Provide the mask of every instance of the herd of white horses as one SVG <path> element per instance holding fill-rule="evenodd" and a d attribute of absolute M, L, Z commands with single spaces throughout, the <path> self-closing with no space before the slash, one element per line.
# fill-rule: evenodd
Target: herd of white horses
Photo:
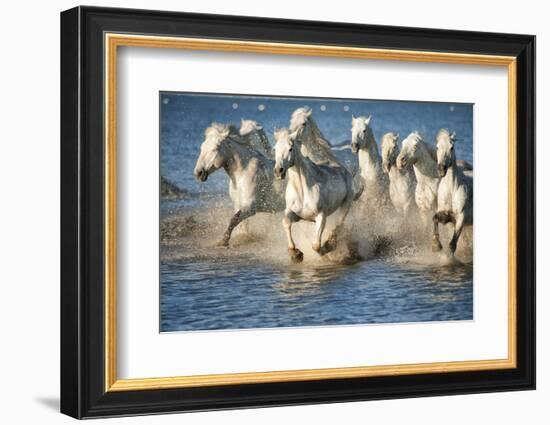
<path fill-rule="evenodd" d="M 289 127 L 274 132 L 275 145 L 273 149 L 263 127 L 254 120 L 242 120 L 240 129 L 234 126 L 215 123 L 207 128 L 194 171 L 195 177 L 203 183 L 213 171 L 223 168 L 229 176 L 229 194 L 234 206 L 234 213 L 219 245 L 228 246 L 233 231 L 238 224 L 259 212 L 276 213 L 284 210 L 282 224 L 287 238 L 290 257 L 293 262 L 302 262 L 303 254 L 296 246 L 292 233 L 292 224 L 302 220 L 315 223 L 315 234 L 312 244 L 312 249 L 322 256 L 336 248 L 338 236 L 354 201 L 377 210 L 387 208 L 404 217 L 420 216 L 420 224 L 428 230 L 432 224 L 432 251 L 442 251 L 438 225 L 450 223 L 454 226 L 448 252 L 453 256 L 464 226 L 473 224 L 473 172 L 470 164 L 456 159 L 454 147 L 457 140 L 455 133 L 443 128 L 437 134 L 434 147 L 427 143 L 417 131 L 413 132 L 398 145 L 399 135 L 391 132 L 382 135 L 380 152 L 370 125 L 371 117 L 352 117 L 351 136 L 351 149 L 358 157 L 358 172 L 352 173 L 336 156 L 313 118 L 311 109 L 304 107 L 292 112 Z M 335 227 L 323 243 L 323 234 L 328 217 L 338 212 Z"/>

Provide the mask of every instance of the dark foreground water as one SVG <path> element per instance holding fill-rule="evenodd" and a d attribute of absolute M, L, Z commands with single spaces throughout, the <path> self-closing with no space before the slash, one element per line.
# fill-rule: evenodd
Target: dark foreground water
<path fill-rule="evenodd" d="M 354 266 L 323 266 L 303 269 L 299 266 L 290 266 L 285 270 L 251 264 L 246 260 L 236 261 L 223 259 L 219 261 L 202 261 L 181 264 L 175 263 L 163 264 L 161 268 L 162 293 L 161 310 L 161 331 L 251 328 L 353 324 L 410 322 L 472 319 L 472 267 L 467 265 L 442 267 L 402 265 L 379 259 L 360 263 Z"/>
<path fill-rule="evenodd" d="M 297 245 L 305 253 L 305 262 L 299 265 L 290 265 L 280 215 L 262 214 L 252 218 L 248 235 L 237 229 L 230 249 L 215 247 L 232 214 L 227 192 L 228 179 L 223 170 L 214 174 L 203 184 L 196 183 L 192 174 L 205 128 L 213 121 L 239 124 L 241 118 L 258 120 L 266 128 L 270 141 L 275 127 L 288 126 L 290 114 L 296 107 L 310 106 L 320 128 L 335 145 L 344 143 L 350 138 L 351 115 L 373 115 L 371 124 L 377 140 L 387 131 L 397 131 L 404 137 L 413 130 L 421 130 L 430 144 L 439 128 L 446 127 L 457 132 L 460 139 L 457 145 L 458 158 L 472 161 L 472 105 L 461 104 L 336 100 L 198 96 L 173 93 L 161 93 L 161 132 L 160 136 L 161 174 L 189 193 L 183 200 L 161 200 L 160 328 L 161 332 L 303 326 L 410 322 L 473 319 L 473 275 L 471 243 L 464 237 L 459 246 L 459 263 L 451 264 L 429 252 L 429 236 L 422 233 L 403 237 L 402 224 L 391 217 L 363 217 L 359 220 L 353 212 L 347 221 L 348 231 L 359 244 L 364 260 L 351 265 L 344 265 L 336 258 L 320 258 L 309 249 L 313 227 L 305 222 L 295 226 Z M 381 253 L 374 251 L 375 239 L 381 235 L 391 240 L 389 248 Z M 336 152 L 352 169 L 356 166 L 356 158 L 347 149 Z M 408 221 L 408 229 L 418 230 L 418 223 Z"/>

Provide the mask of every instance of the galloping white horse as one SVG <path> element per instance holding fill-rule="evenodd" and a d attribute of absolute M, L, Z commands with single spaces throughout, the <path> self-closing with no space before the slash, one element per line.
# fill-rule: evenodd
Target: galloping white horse
<path fill-rule="evenodd" d="M 454 229 L 452 238 L 449 244 L 449 248 L 452 255 L 456 251 L 457 243 L 462 231 L 464 225 L 471 225 L 473 222 L 473 180 L 471 176 L 465 174 L 457 164 L 454 148 L 456 138 L 455 133 L 451 133 L 446 129 L 441 129 L 436 137 L 437 149 L 437 163 L 439 175 L 441 179 L 438 190 L 438 205 L 436 214 L 433 217 L 433 223 L 434 227 L 433 231 L 432 250 L 437 252 L 442 249 L 441 243 L 439 237 L 439 224 L 446 224 L 450 222 L 454 225 Z"/>
<path fill-rule="evenodd" d="M 351 147 L 352 152 L 358 155 L 359 168 L 365 187 L 363 198 L 377 206 L 387 205 L 388 201 L 388 176 L 383 172 L 382 161 L 374 135 L 369 125 L 371 120 L 371 116 L 365 117 L 357 117 L 352 116 L 352 125 L 351 132 L 352 134 Z"/>
<path fill-rule="evenodd" d="M 400 169 L 396 166 L 396 162 L 399 152 L 399 148 L 397 142 L 400 136 L 389 131 L 382 138 L 381 146 L 382 154 L 382 161 L 384 172 L 388 174 L 389 178 L 389 192 L 390 198 L 396 210 L 405 216 L 411 211 L 411 209 L 416 207 L 415 201 L 416 179 L 414 172 L 413 167 L 410 163 Z"/>
<path fill-rule="evenodd" d="M 408 165 L 412 165 L 416 178 L 415 200 L 425 225 L 427 226 L 437 207 L 437 199 L 438 187 L 440 178 L 437 167 L 436 154 L 432 147 L 428 146 L 418 132 L 413 132 L 403 141 L 401 149 L 396 162 L 399 170 L 405 169 Z"/>
<path fill-rule="evenodd" d="M 228 247 L 233 229 L 244 220 L 260 212 L 274 212 L 282 210 L 284 206 L 282 190 L 278 191 L 274 184 L 273 168 L 274 162 L 252 147 L 246 137 L 242 136 L 234 126 L 214 123 L 205 130 L 205 139 L 201 146 L 201 150 L 194 171 L 195 177 L 202 182 L 206 181 L 210 174 L 223 167 L 229 176 L 229 194 L 234 206 L 234 213 L 219 245 Z"/>
<path fill-rule="evenodd" d="M 353 188 L 352 175 L 345 167 L 328 163 L 317 164 L 302 153 L 303 146 L 298 132 L 291 132 L 287 129 L 282 129 L 275 132 L 275 166 L 274 173 L 277 178 L 284 179 L 288 173 L 288 181 L 285 194 L 286 204 L 283 226 L 287 235 L 289 253 L 293 262 L 302 262 L 303 254 L 296 246 L 291 233 L 292 224 L 301 220 L 305 220 L 315 222 L 316 226 L 315 238 L 312 244 L 313 250 L 322 255 L 335 249 L 337 242 L 337 236 L 348 213 L 355 194 Z M 327 217 L 337 211 L 341 211 L 336 227 L 326 242 L 322 245 L 322 237 Z"/>

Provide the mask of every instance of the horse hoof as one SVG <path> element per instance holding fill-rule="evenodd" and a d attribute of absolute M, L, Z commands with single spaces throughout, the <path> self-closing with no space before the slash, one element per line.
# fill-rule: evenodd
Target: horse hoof
<path fill-rule="evenodd" d="M 296 249 L 289 249 L 289 253 L 291 258 L 291 261 L 294 263 L 301 263 L 303 260 L 303 254 L 300 250 Z"/>
<path fill-rule="evenodd" d="M 438 252 L 442 250 L 442 246 L 439 240 L 433 240 L 432 243 L 432 252 Z"/>
<path fill-rule="evenodd" d="M 320 255 L 324 255 L 331 252 L 335 250 L 337 246 L 337 242 L 336 238 L 330 238 L 324 243 L 319 252 Z"/>

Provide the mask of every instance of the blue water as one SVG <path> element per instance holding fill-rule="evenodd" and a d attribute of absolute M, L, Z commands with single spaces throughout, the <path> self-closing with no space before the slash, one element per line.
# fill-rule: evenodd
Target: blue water
<path fill-rule="evenodd" d="M 193 170 L 205 129 L 213 121 L 240 125 L 241 118 L 258 120 L 264 127 L 270 139 L 275 128 L 288 126 L 291 112 L 300 106 L 309 106 L 320 129 L 334 145 L 346 144 L 350 138 L 351 116 L 372 115 L 371 126 L 378 141 L 385 132 L 394 131 L 403 137 L 418 129 L 431 144 L 438 130 L 444 126 L 457 133 L 459 140 L 456 146 L 457 157 L 473 163 L 472 138 L 473 108 L 471 104 L 388 101 L 205 95 L 161 92 L 160 97 L 160 142 L 161 174 L 193 195 L 177 201 L 161 200 L 161 220 L 192 218 L 194 224 L 177 237 L 161 243 L 161 325 L 161 331 L 174 331 L 381 323 L 451 320 L 471 320 L 473 316 L 473 272 L 470 254 L 460 259 L 465 264 L 441 265 L 418 241 L 398 240 L 391 252 L 349 266 L 313 259 L 300 265 L 289 265 L 279 217 L 253 217 L 251 223 L 251 239 L 235 237 L 236 243 L 229 250 L 213 247 L 231 216 L 231 207 L 227 194 L 227 177 L 223 170 L 211 175 L 206 183 L 200 184 L 193 178 Z M 352 168 L 356 167 L 356 157 L 346 150 L 336 152 Z M 312 231 L 306 225 L 304 232 Z"/>

